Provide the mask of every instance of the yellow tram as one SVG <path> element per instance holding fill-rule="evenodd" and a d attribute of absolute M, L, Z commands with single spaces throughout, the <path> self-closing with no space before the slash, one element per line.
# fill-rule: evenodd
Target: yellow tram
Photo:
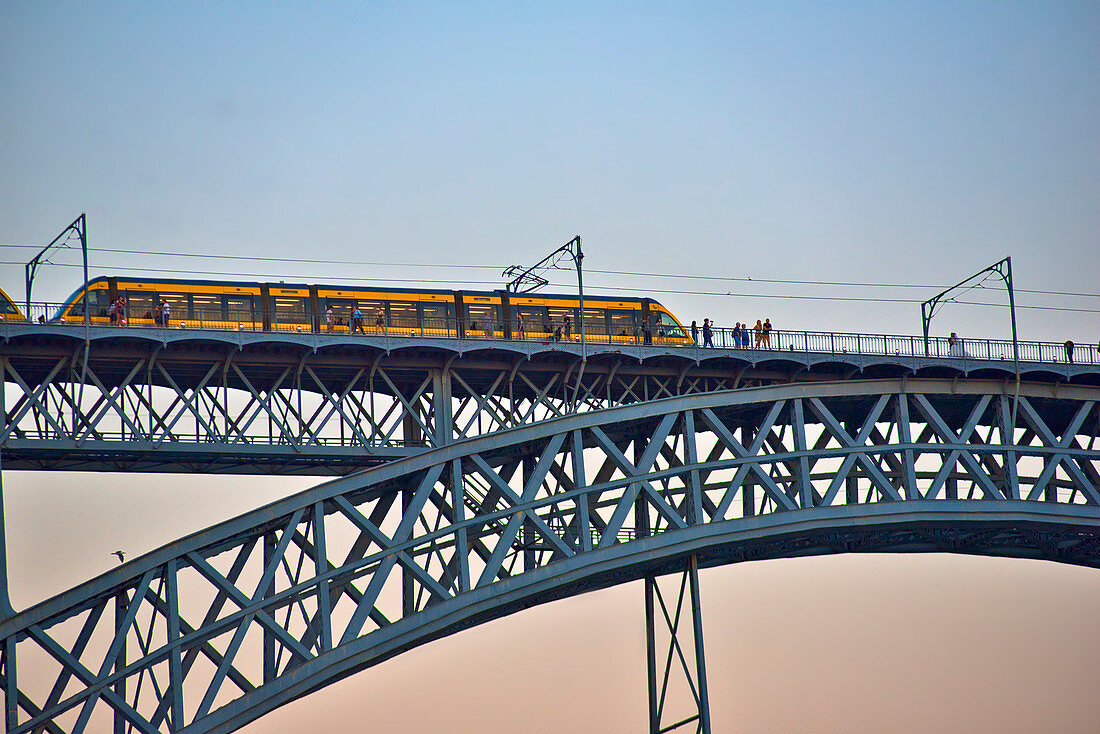
<path fill-rule="evenodd" d="M 25 321 L 26 317 L 14 302 L 3 289 L 0 289 L 0 320 L 9 321 Z"/>
<path fill-rule="evenodd" d="M 579 340 L 579 302 L 576 296 L 560 294 L 518 294 L 505 291 L 478 291 L 324 285 L 197 280 L 108 277 L 97 277 L 73 293 L 55 316 L 55 320 L 82 320 L 86 303 L 92 323 L 106 324 L 199 328 L 379 334 L 407 336 Z M 647 342 L 684 345 L 694 343 L 680 322 L 663 306 L 652 298 L 597 295 L 585 297 L 584 321 L 587 340 L 603 342 Z M 161 318 L 167 303 L 167 321 Z"/>

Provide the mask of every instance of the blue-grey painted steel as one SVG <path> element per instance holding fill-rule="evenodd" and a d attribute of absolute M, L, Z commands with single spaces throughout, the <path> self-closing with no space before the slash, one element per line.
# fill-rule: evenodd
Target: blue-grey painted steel
<path fill-rule="evenodd" d="M 667 603 L 656 575 L 647 574 L 644 582 L 647 645 L 649 711 L 649 734 L 663 734 L 694 723 L 697 734 L 712 734 L 708 687 L 706 674 L 698 575 L 698 558 L 693 554 L 685 562 L 674 604 Z M 687 687 L 692 706 L 690 715 L 684 716 L 685 712 L 673 713 L 667 708 L 670 683 L 681 676 Z M 657 660 L 655 644 L 656 631 L 659 627 L 668 634 L 668 644 L 662 661 Z M 690 626 L 690 633 L 692 661 L 688 661 L 685 652 L 687 633 L 681 634 L 681 629 Z M 663 625 L 657 625 L 657 608 Z M 684 624 L 684 616 L 691 618 L 689 624 Z"/>
<path fill-rule="evenodd" d="M 345 474 L 446 443 L 559 416 L 661 398 L 776 383 L 899 377 L 1013 377 L 1011 362 L 948 355 L 929 357 L 855 353 L 843 347 L 796 351 L 594 344 L 583 364 L 577 343 L 491 340 L 96 327 L 87 352 L 79 330 L 65 326 L 3 324 L 0 345 L 0 446 L 9 469 Z M 1100 385 L 1100 365 L 1025 361 L 1025 380 Z"/>
<path fill-rule="evenodd" d="M 677 397 L 567 416 L 453 443 L 328 483 L 189 536 L 0 622 L 9 731 L 90 731 L 116 716 L 139 731 L 229 732 L 298 697 L 433 639 L 544 602 L 682 568 L 692 555 L 702 567 L 758 559 L 847 552 L 954 552 L 1045 559 L 1100 568 L 1100 387 L 1028 384 L 1021 386 L 1017 425 L 1009 425 L 1014 385 L 998 381 L 915 379 L 779 385 Z"/>

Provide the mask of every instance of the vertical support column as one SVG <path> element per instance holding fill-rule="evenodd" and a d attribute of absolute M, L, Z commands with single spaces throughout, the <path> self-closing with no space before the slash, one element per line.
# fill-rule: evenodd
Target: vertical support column
<path fill-rule="evenodd" d="M 114 664 L 114 672 L 119 673 L 126 668 L 126 644 L 125 639 L 128 633 L 128 627 L 123 625 L 126 618 L 130 600 L 127 593 L 124 589 L 115 596 L 115 634 L 122 640 L 119 646 L 119 651 Z M 127 734 L 127 718 L 116 708 L 114 712 L 114 723 L 113 730 L 114 734 Z M 112 687 L 113 692 L 122 700 L 126 701 L 126 685 L 125 678 L 120 678 Z"/>
<path fill-rule="evenodd" d="M 18 723 L 18 692 L 16 669 L 16 638 L 12 636 L 5 640 L 4 648 L 0 653 L 2 660 L 0 667 L 3 683 L 5 706 L 4 718 L 6 731 L 12 731 Z M 8 587 L 4 508 L 3 501 L 2 464 L 0 464 L 0 621 L 15 614 L 9 600 Z M 0 386 L 6 378 L 6 357 L 0 364 Z M 7 423 L 6 404 L 0 400 L 0 410 L 4 411 L 4 427 Z"/>
<path fill-rule="evenodd" d="M 903 478 L 903 496 L 907 499 L 921 499 L 922 497 L 917 483 L 915 469 L 915 455 L 913 449 L 907 448 L 902 451 L 904 477 Z M 906 445 L 912 444 L 912 428 L 907 394 L 903 392 L 897 396 L 897 415 L 896 420 L 898 425 L 901 442 Z"/>
<path fill-rule="evenodd" d="M 645 576 L 645 598 L 649 717 L 649 734 L 657 734 L 671 731 L 696 721 L 696 731 L 705 734 L 712 733 L 709 706 L 698 578 L 698 558 L 692 554 L 685 562 L 674 609 L 671 615 L 655 576 L 651 573 Z M 674 656 L 678 661 L 695 705 L 694 713 L 668 724 L 664 724 L 667 697 Z M 687 590 L 689 613 L 692 618 L 692 646 L 695 666 L 689 665 L 679 638 L 679 630 L 685 597 Z M 662 670 L 658 670 L 656 651 L 656 615 L 658 606 L 670 638 Z"/>
<path fill-rule="evenodd" d="M 700 474 L 697 468 L 693 468 L 689 471 L 688 504 L 686 516 L 689 525 L 695 525 L 703 522 L 703 515 Z M 683 416 L 683 438 L 685 453 L 685 460 L 689 466 L 695 467 L 698 463 L 694 411 L 686 410 Z"/>
<path fill-rule="evenodd" d="M 3 710 L 4 732 L 11 732 L 19 723 L 19 679 L 15 674 L 15 636 L 13 635 L 4 640 L 3 648 L 0 652 L 0 676 L 3 680 Z"/>
<path fill-rule="evenodd" d="M 432 401 L 434 420 L 434 447 L 445 446 L 454 440 L 453 410 L 452 395 L 452 382 L 450 368 L 446 368 L 439 370 L 432 370 Z"/>
<path fill-rule="evenodd" d="M 7 436 L 10 430 L 9 421 L 11 416 L 8 411 L 7 394 L 6 388 L 8 368 L 8 359 L 7 355 L 0 355 L 0 438 Z"/>
<path fill-rule="evenodd" d="M 651 574 L 647 574 L 644 579 L 645 589 L 645 602 L 647 654 L 647 672 L 649 715 L 649 734 L 660 734 L 660 703 L 658 698 L 656 649 L 655 634 L 655 610 L 654 599 L 657 592 L 655 577 Z"/>
<path fill-rule="evenodd" d="M 688 564 L 695 650 L 696 672 L 698 688 L 698 700 L 700 723 L 699 731 L 703 734 L 711 734 L 711 725 L 709 707 L 709 696 L 705 662 L 705 653 L 703 641 L 703 631 L 701 615 L 701 601 L 699 589 L 697 555 L 691 555 Z"/>
<path fill-rule="evenodd" d="M 418 423 L 412 415 L 405 413 L 402 419 L 403 439 L 405 446 L 420 445 L 423 441 L 423 433 Z M 411 406 L 414 411 L 418 404 Z"/>
<path fill-rule="evenodd" d="M 748 518 L 756 514 L 755 499 L 756 491 L 755 493 L 756 483 L 754 473 L 750 471 L 744 475 L 741 488 L 742 498 L 742 507 L 743 517 Z M 755 431 L 747 424 L 741 427 L 741 434 L 740 439 L 743 446 L 750 447 L 755 439 Z"/>
<path fill-rule="evenodd" d="M 402 565 L 402 616 L 406 617 L 413 613 L 415 602 L 414 591 L 415 577 Z M 422 433 L 420 427 L 412 415 L 406 413 L 403 418 L 403 433 L 405 446 L 420 444 Z M 415 490 L 407 487 L 402 489 L 401 499 L 402 519 L 412 502 Z M 420 403 L 412 404 L 411 409 L 415 410 Z"/>
<path fill-rule="evenodd" d="M 538 537 L 530 520 L 525 517 L 522 524 L 518 540 L 523 550 L 523 567 L 525 571 L 530 571 L 535 569 L 537 565 L 537 559 L 535 551 L 532 545 Z M 524 491 L 531 479 L 535 465 L 535 459 L 529 455 L 522 458 L 521 471 Z"/>
<path fill-rule="evenodd" d="M 0 621 L 14 615 L 14 610 L 11 605 L 8 589 L 5 520 L 3 496 L 2 462 L 0 458 Z M 0 372 L 0 385 L 6 375 Z M 0 402 L 0 409 L 5 409 Z M 0 363 L 0 368 L 4 367 Z"/>
<path fill-rule="evenodd" d="M 1004 458 L 1004 467 L 1005 495 L 1007 499 L 1020 499 L 1020 492 L 1017 468 L 1017 452 L 1007 447 L 1016 447 L 1015 438 L 1015 426 L 1013 422 L 1015 418 L 1015 410 L 1010 404 L 1008 396 L 1002 395 L 999 400 L 1000 433 L 1002 445 L 1006 447 Z"/>
<path fill-rule="evenodd" d="M 859 465 L 857 461 L 850 469 L 845 479 L 845 503 L 848 505 L 855 505 L 859 504 Z M 856 435 L 860 428 L 856 425 L 858 421 L 842 421 L 842 426 L 849 435 Z"/>
<path fill-rule="evenodd" d="M 636 538 L 648 537 L 651 533 L 648 501 L 646 493 L 642 490 L 638 492 L 634 504 L 634 533 Z M 637 467 L 645 451 L 646 447 L 642 445 L 640 437 L 636 435 L 633 442 L 633 452 L 632 460 Z"/>
<path fill-rule="evenodd" d="M 276 639 L 273 633 L 265 627 L 263 635 L 263 652 L 262 671 L 264 683 L 272 681 L 276 678 L 277 672 L 275 668 L 276 662 Z M 264 534 L 263 543 L 263 559 L 264 569 L 268 568 L 274 556 L 277 545 L 277 541 L 274 533 L 269 532 Z M 268 598 L 274 594 L 275 588 L 274 574 L 268 588 L 263 590 L 263 597 Z"/>
<path fill-rule="evenodd" d="M 469 562 L 469 548 L 466 528 L 462 526 L 465 520 L 465 497 L 464 478 L 461 459 L 454 459 L 451 463 L 451 484 L 453 496 L 452 500 L 454 519 L 454 524 L 459 526 L 456 535 L 456 556 L 458 564 L 458 593 L 470 590 L 471 586 Z"/>
<path fill-rule="evenodd" d="M 312 515 L 314 540 L 316 574 L 321 577 L 330 570 L 327 555 L 327 541 L 324 506 L 324 501 L 314 502 Z M 332 650 L 331 600 L 328 580 L 323 580 L 318 585 L 318 613 L 320 617 L 321 631 L 319 639 L 319 648 L 323 651 Z"/>
<path fill-rule="evenodd" d="M 0 670 L 2 674 L 5 704 L 5 731 L 13 731 L 18 724 L 18 693 L 16 657 L 16 642 L 14 636 L 10 636 L 4 642 Z"/>
<path fill-rule="evenodd" d="M 415 612 L 415 576 L 401 564 L 402 576 L 402 618 L 406 618 Z M 414 498 L 415 489 L 406 486 L 402 488 L 401 495 L 402 523 L 404 523 L 408 512 Z"/>
<path fill-rule="evenodd" d="M 179 609 L 179 598 L 177 578 L 178 560 L 172 559 L 167 562 L 165 569 L 166 591 L 168 608 L 167 637 L 168 643 L 172 646 L 169 659 L 170 716 L 171 726 L 170 731 L 176 732 L 184 727 L 184 716 L 183 693 L 184 677 L 182 667 L 182 652 L 179 643 L 181 636 Z"/>
<path fill-rule="evenodd" d="M 581 551 L 588 551 L 592 549 L 592 538 L 589 502 L 587 491 L 583 491 L 578 495 L 577 504 L 579 542 Z M 578 490 L 584 490 L 587 486 L 583 452 L 583 438 L 580 429 L 571 432 L 572 449 L 571 454 L 574 484 Z"/>
<path fill-rule="evenodd" d="M 806 454 L 807 447 L 803 401 L 799 398 L 792 400 L 792 414 L 793 444 L 796 452 L 803 454 L 797 460 L 797 474 L 799 506 L 804 509 L 813 507 L 813 489 L 811 484 L 808 458 Z"/>

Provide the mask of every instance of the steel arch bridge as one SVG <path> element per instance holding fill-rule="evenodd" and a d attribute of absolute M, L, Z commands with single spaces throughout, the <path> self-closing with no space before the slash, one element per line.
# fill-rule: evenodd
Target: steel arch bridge
<path fill-rule="evenodd" d="M 164 547 L 0 622 L 7 729 L 12 733 L 104 731 L 110 728 L 148 732 L 229 732 L 298 697 L 433 639 L 548 601 L 683 568 L 686 559 L 705 567 L 757 559 L 854 552 L 949 552 L 1043 559 L 1100 567 L 1100 387 L 1025 382 L 1018 392 L 1001 380 L 892 379 L 777 385 L 676 397 L 561 417 L 443 446 L 302 492 Z"/>

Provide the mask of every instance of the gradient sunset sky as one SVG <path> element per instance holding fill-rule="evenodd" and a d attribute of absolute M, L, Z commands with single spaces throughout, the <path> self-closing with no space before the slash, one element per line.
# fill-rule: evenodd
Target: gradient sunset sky
<path fill-rule="evenodd" d="M 338 282 L 342 277 L 500 288 L 505 265 L 534 262 L 578 233 L 585 241 L 586 292 L 644 289 L 686 321 L 709 317 L 724 325 L 769 316 L 779 328 L 914 334 L 920 331 L 919 301 L 1009 254 L 1016 274 L 1021 338 L 1097 344 L 1100 333 L 1100 4 L 1093 2 L 858 2 L 710 3 L 38 2 L 6 0 L 0 17 L 0 287 L 21 298 L 27 244 L 45 244 L 80 212 L 87 212 L 94 275 L 160 273 Z M 841 556 L 746 564 L 704 571 L 702 591 L 716 732 L 1095 732 L 1100 721 L 1100 575 L 1095 571 L 1037 562 L 933 556 Z M 417 649 L 256 721 L 245 732 L 638 732 L 645 727 L 643 589 L 633 584 L 534 609 Z M 112 567 L 116 547 L 136 556 L 184 534 L 313 484 L 309 479 L 7 473 L 2 474 L 14 605 L 21 609 Z M 970 294 L 995 306 L 950 306 L 937 317 L 934 332 L 1005 338 L 1010 328 L 1003 290 Z M 38 273 L 36 299 L 61 301 L 80 284 L 79 257 L 68 251 Z M 201 258 L 205 254 L 337 261 L 342 266 Z M 813 285 L 804 281 L 892 284 L 888 287 Z M 150 251 L 190 257 L 108 253 L 102 249 Z M 752 277 L 755 283 L 674 276 Z"/>

